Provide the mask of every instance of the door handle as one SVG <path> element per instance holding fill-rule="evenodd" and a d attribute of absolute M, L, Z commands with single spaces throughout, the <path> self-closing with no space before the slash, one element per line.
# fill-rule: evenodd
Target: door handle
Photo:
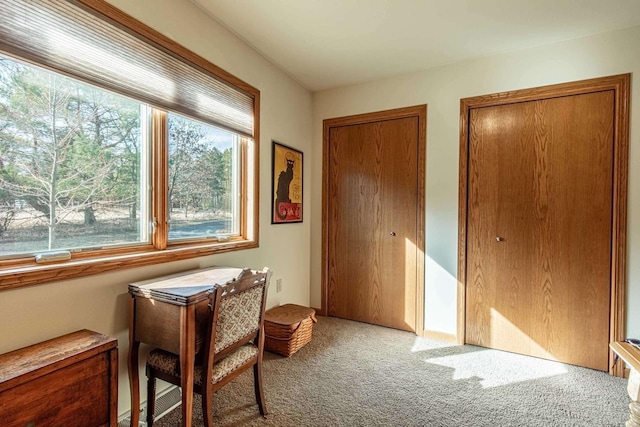
<path fill-rule="evenodd" d="M 495 238 L 497 242 L 501 242 L 504 241 L 504 238 L 499 236 L 495 236 L 497 237 Z"/>
<path fill-rule="evenodd" d="M 396 232 L 393 231 L 391 232 L 390 233 L 391 236 L 396 236 Z"/>

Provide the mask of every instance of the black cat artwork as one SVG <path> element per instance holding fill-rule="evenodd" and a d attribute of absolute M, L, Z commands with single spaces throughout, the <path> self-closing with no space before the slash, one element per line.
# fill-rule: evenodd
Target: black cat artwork
<path fill-rule="evenodd" d="M 291 158 L 286 158 L 286 170 L 280 172 L 277 183 L 276 199 L 275 204 L 276 208 L 275 211 L 279 218 L 283 220 L 287 218 L 287 208 L 281 205 L 282 202 L 291 203 L 291 199 L 289 194 L 290 184 L 293 179 L 294 173 L 293 169 L 295 161 Z"/>
<path fill-rule="evenodd" d="M 272 223 L 275 224 L 302 222 L 302 195 L 303 187 L 302 183 L 303 153 L 295 149 L 273 141 L 272 176 Z"/>

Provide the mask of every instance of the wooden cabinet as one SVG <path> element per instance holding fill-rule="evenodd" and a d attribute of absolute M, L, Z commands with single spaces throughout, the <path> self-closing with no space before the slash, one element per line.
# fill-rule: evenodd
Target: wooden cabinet
<path fill-rule="evenodd" d="M 87 330 L 81 330 L 60 337 L 4 354 L 0 356 L 0 422 L 3 427 L 76 426 L 117 426 L 117 380 L 118 376 L 116 339 Z"/>

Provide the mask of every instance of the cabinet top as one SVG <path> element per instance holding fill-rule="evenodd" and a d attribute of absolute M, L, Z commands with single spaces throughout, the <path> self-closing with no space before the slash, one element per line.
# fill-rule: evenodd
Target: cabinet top
<path fill-rule="evenodd" d="M 117 347 L 117 339 L 85 329 L 68 334 L 26 347 L 0 355 L 0 392 L 16 386 L 24 382 L 29 381 L 61 368 Z"/>
<path fill-rule="evenodd" d="M 236 279 L 243 270 L 242 268 L 226 267 L 211 267 L 208 268 L 192 270 L 170 275 L 133 283 L 129 284 L 129 292 L 134 296 L 154 299 L 178 305 L 187 305 L 195 303 L 207 298 L 215 285 L 223 285 L 232 280 Z"/>

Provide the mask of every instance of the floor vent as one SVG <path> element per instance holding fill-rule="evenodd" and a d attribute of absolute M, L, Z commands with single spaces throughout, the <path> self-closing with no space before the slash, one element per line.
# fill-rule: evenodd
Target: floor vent
<path fill-rule="evenodd" d="M 181 404 L 182 399 L 180 387 L 172 386 L 155 396 L 156 398 L 155 419 L 158 420 Z M 146 427 L 146 404 L 142 404 L 140 411 L 140 422 L 138 427 Z M 119 420 L 118 427 L 130 427 L 130 412 Z"/>

